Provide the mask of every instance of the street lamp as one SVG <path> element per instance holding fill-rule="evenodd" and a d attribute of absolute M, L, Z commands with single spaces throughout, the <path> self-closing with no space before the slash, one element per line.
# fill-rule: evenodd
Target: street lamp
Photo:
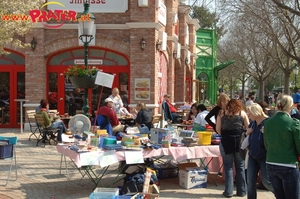
<path fill-rule="evenodd" d="M 293 66 L 293 71 L 295 79 L 295 85 L 294 83 L 295 87 L 294 90 L 296 94 L 297 90 L 296 81 L 297 74 L 298 76 L 299 69 L 297 64 L 296 62 L 294 68 Z"/>
<path fill-rule="evenodd" d="M 88 45 L 91 41 L 94 38 L 92 33 L 93 31 L 94 24 L 95 18 L 93 14 L 89 12 L 89 4 L 87 0 L 86 0 L 84 4 L 84 9 L 83 13 L 78 15 L 77 20 L 79 23 L 79 29 L 81 34 L 79 38 L 84 44 L 84 58 L 85 68 L 88 69 Z M 84 93 L 83 109 L 84 113 L 88 118 L 89 116 L 89 109 L 90 107 L 88 105 L 88 88 L 85 88 Z"/>

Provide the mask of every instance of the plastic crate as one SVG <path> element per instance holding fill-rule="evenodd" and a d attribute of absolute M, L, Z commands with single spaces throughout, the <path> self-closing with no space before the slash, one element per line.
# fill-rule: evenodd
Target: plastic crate
<path fill-rule="evenodd" d="M 13 156 L 13 145 L 11 144 L 9 144 L 9 140 L 0 140 L 0 159 L 3 159 L 8 158 Z"/>
<path fill-rule="evenodd" d="M 159 179 L 174 178 L 178 177 L 178 168 L 177 166 L 167 167 L 165 167 L 169 165 L 160 164 L 156 164 L 158 165 L 153 165 L 152 167 L 156 172 L 157 178 Z"/>

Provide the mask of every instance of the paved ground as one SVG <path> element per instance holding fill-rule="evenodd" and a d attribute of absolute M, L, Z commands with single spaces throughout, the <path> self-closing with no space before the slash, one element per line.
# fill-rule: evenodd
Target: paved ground
<path fill-rule="evenodd" d="M 55 146 L 46 145 L 45 148 L 35 146 L 36 141 L 29 141 L 28 138 L 31 133 L 27 132 L 21 134 L 19 129 L 0 129 L 0 136 L 18 136 L 19 140 L 17 146 L 17 157 L 18 179 L 15 181 L 10 181 L 7 186 L 0 186 L 0 199 L 8 198 L 21 199 L 54 199 L 87 199 L 93 188 L 93 184 L 87 177 L 80 181 L 81 176 L 76 168 L 74 168 L 71 161 L 69 161 L 69 179 L 65 174 L 64 170 L 62 175 L 59 170 L 60 160 L 60 156 L 57 152 Z M 207 188 L 202 188 L 186 190 L 178 186 L 178 179 L 174 178 L 173 179 L 161 180 L 161 189 L 160 198 L 165 199 L 188 198 L 192 199 L 197 198 L 205 199 L 222 198 L 222 194 L 224 187 L 224 183 L 218 183 L 218 186 L 209 183 Z M 8 161 L 0 160 L 0 181 L 1 185 L 5 183 L 4 179 L 6 176 L 8 168 Z M 258 193 L 258 198 L 269 199 L 273 199 L 275 198 L 271 192 L 259 190 Z M 112 175 L 105 178 L 102 183 L 109 184 L 114 175 Z M 12 177 L 14 177 L 14 173 L 12 173 Z M 242 198 L 240 197 L 232 197 L 235 198 Z"/>

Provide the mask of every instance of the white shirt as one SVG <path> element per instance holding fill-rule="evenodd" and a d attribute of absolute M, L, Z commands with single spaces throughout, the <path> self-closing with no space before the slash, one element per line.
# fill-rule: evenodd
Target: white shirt
<path fill-rule="evenodd" d="M 209 113 L 207 110 L 205 110 L 197 114 L 195 121 L 195 123 L 201 124 L 200 125 L 205 127 L 207 123 L 205 120 L 206 115 Z"/>
<path fill-rule="evenodd" d="M 253 104 L 254 102 L 250 99 L 251 100 L 247 100 L 245 104 L 245 106 L 249 106 Z"/>

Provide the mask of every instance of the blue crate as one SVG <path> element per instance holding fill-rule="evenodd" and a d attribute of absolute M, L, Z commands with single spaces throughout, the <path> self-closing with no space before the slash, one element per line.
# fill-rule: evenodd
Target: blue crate
<path fill-rule="evenodd" d="M 9 144 L 5 145 L 0 145 L 0 159 L 3 159 L 8 158 L 13 156 L 13 146 L 12 144 Z"/>
<path fill-rule="evenodd" d="M 178 177 L 178 168 L 177 166 L 167 167 L 165 165 L 159 164 L 154 164 L 156 165 L 152 165 L 151 168 L 153 168 L 156 172 L 157 178 L 160 179 L 174 178 Z"/>

